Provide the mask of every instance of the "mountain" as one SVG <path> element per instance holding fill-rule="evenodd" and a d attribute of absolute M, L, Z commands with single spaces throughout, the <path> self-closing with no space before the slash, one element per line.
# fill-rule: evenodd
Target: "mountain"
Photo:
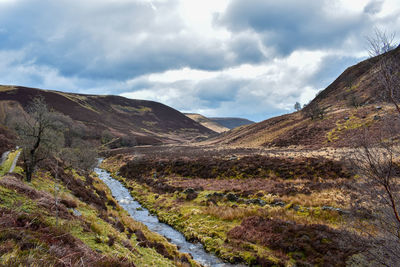
<path fill-rule="evenodd" d="M 378 133 L 386 121 L 398 121 L 393 105 L 384 99 L 384 89 L 379 81 L 380 77 L 377 71 L 380 65 L 379 60 L 383 57 L 393 58 L 397 60 L 400 56 L 400 46 L 395 49 L 383 55 L 365 60 L 345 70 L 335 81 L 322 91 L 301 111 L 276 117 L 257 123 L 240 127 L 219 136 L 208 142 L 208 144 L 213 144 L 254 147 L 276 147 L 299 146 L 310 148 L 319 148 L 328 146 L 337 147 L 351 146 L 356 141 L 355 136 L 359 135 L 367 125 L 372 133 Z"/>
<path fill-rule="evenodd" d="M 220 133 L 225 132 L 230 130 L 230 128 L 228 128 L 216 122 L 211 119 L 199 114 L 191 113 L 185 113 L 185 115 L 189 117 L 191 119 L 210 129 L 215 132 Z"/>
<path fill-rule="evenodd" d="M 176 110 L 163 104 L 151 101 L 128 99 L 120 96 L 104 95 L 89 95 L 77 94 L 15 86 L 0 86 L 0 124 L 7 120 L 7 115 L 26 107 L 34 97 L 41 96 L 44 98 L 50 108 L 55 110 L 68 116 L 74 121 L 78 123 L 82 123 L 90 129 L 92 135 L 100 136 L 105 130 L 116 137 L 126 137 L 133 138 L 138 145 L 184 142 L 199 138 L 206 138 L 216 133 L 192 120 Z"/>
<path fill-rule="evenodd" d="M 220 117 L 213 117 L 208 119 L 223 126 L 230 129 L 233 129 L 240 126 L 252 124 L 255 122 L 247 119 L 239 118 Z"/>

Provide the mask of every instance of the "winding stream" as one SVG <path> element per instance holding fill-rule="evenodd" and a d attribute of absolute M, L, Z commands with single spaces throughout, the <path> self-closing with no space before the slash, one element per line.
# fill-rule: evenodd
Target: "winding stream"
<path fill-rule="evenodd" d="M 123 184 L 111 177 L 107 171 L 99 168 L 94 168 L 99 177 L 110 189 L 114 197 L 118 202 L 130 215 L 134 219 L 144 224 L 152 231 L 162 235 L 168 239 L 172 243 L 178 246 L 179 251 L 191 254 L 194 260 L 205 266 L 221 267 L 232 266 L 239 266 L 223 262 L 223 261 L 214 255 L 205 251 L 201 243 L 189 243 L 182 234 L 170 226 L 160 222 L 156 216 L 150 214 L 148 210 L 142 207 L 131 195 L 127 188 L 125 188 Z"/>

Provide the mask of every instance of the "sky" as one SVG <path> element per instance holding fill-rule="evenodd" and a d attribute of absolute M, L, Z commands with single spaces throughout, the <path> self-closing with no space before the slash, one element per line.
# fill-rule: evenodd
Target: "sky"
<path fill-rule="evenodd" d="M 0 84 L 16 85 L 88 94 L 112 94 L 132 98 L 158 101 L 181 111 L 198 113 L 212 117 L 242 117 L 257 121 L 281 114 L 292 112 L 295 102 L 306 104 L 321 90 L 325 88 L 347 68 L 366 58 L 368 54 L 366 37 L 371 36 L 376 28 L 393 34 L 400 26 L 400 0 L 190 0 L 0 0 Z"/>

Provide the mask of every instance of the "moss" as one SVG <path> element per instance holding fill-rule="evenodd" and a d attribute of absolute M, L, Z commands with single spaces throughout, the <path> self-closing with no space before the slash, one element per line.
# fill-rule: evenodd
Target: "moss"
<path fill-rule="evenodd" d="M 35 202 L 27 198 L 22 195 L 17 193 L 13 190 L 5 188 L 1 186 L 0 187 L 0 207 L 10 209 L 12 209 L 18 212 L 26 212 L 30 213 L 34 211 L 38 211 L 38 208 Z"/>
<path fill-rule="evenodd" d="M 367 118 L 363 119 L 359 118 L 354 115 L 351 115 L 347 121 L 340 120 L 336 122 L 336 127 L 329 132 L 326 135 L 328 142 L 333 142 L 337 140 L 339 140 L 340 136 L 344 131 L 353 130 L 366 126 L 368 126 L 373 123 L 373 122 L 372 118 Z"/>

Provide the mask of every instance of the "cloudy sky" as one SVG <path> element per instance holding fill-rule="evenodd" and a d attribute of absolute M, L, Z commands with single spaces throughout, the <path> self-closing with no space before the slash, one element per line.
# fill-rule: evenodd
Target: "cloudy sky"
<path fill-rule="evenodd" d="M 181 111 L 201 113 L 208 116 L 239 116 L 259 121 L 275 115 L 291 112 L 296 101 L 304 104 L 313 98 L 318 91 L 326 87 L 346 68 L 365 58 L 367 54 L 365 37 L 372 34 L 375 26 L 390 33 L 400 28 L 400 0 L 191 0 L 0 0 L 0 83 L 93 94 L 115 94 L 131 98 L 154 100 L 171 106 Z"/>

